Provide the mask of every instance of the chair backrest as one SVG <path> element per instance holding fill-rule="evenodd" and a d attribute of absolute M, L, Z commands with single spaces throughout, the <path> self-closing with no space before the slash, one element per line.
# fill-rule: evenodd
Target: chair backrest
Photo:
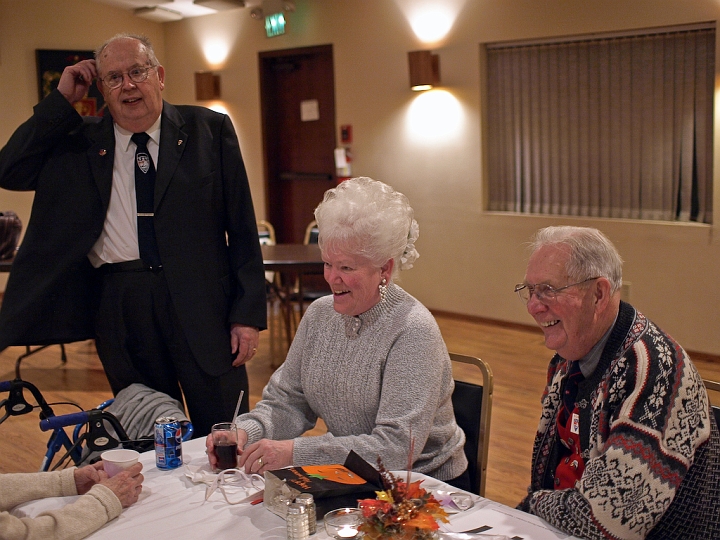
<path fill-rule="evenodd" d="M 303 300 L 309 303 L 321 297 L 326 296 L 332 293 L 331 289 L 321 274 L 304 274 L 303 279 Z M 312 220 L 308 225 L 305 232 L 304 241 L 304 245 L 314 244 L 318 244 L 319 231 L 316 220 Z M 296 281 L 296 291 L 298 284 Z"/>
<path fill-rule="evenodd" d="M 493 387 L 493 377 L 491 368 L 486 362 L 478 358 L 454 353 L 450 353 L 450 357 L 453 362 L 455 383 L 452 399 L 456 420 L 465 433 L 466 439 L 464 449 L 468 462 L 468 471 L 474 493 L 484 496 L 486 480 Z M 481 383 L 458 380 L 458 374 L 470 374 L 462 377 L 477 381 L 481 379 Z M 476 367 L 480 374 L 479 378 L 473 368 L 463 369 L 463 364 Z"/>
<path fill-rule="evenodd" d="M 275 231 L 273 225 L 269 222 L 265 220 L 259 220 L 257 223 L 259 241 L 261 245 L 276 245 L 276 240 Z M 279 278 L 274 271 L 265 271 L 265 278 L 268 284 L 276 283 Z"/>
<path fill-rule="evenodd" d="M 720 429 L 720 383 L 715 381 L 707 380 L 703 380 L 706 388 L 709 392 L 711 404 L 711 408 L 714 414 L 718 426 Z M 716 397 L 712 400 L 712 394 L 710 392 L 715 392 Z"/>
<path fill-rule="evenodd" d="M 319 231 L 316 220 L 312 220 L 306 228 L 304 239 L 304 244 L 317 244 L 318 242 Z"/>
<path fill-rule="evenodd" d="M 258 232 L 260 244 L 272 245 L 276 245 L 276 239 L 275 232 L 274 228 L 270 222 L 263 220 L 259 220 L 257 223 Z"/>

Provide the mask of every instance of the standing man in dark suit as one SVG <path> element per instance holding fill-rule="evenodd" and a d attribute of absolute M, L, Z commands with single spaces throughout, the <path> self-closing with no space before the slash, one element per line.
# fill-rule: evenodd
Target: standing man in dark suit
<path fill-rule="evenodd" d="M 11 345 L 55 343 L 95 338 L 99 355 L 114 393 L 137 381 L 186 402 L 190 417 L 199 435 L 208 433 L 213 422 L 230 421 L 239 392 L 248 386 L 245 364 L 257 351 L 259 331 L 267 326 L 263 265 L 249 186 L 236 135 L 228 117 L 197 106 L 174 106 L 163 101 L 164 73 L 147 38 L 122 33 L 99 47 L 94 60 L 84 60 L 64 70 L 57 89 L 35 107 L 33 116 L 15 132 L 0 153 L 0 188 L 35 191 L 32 215 L 11 272 L 0 314 L 0 350 Z M 100 120 L 81 117 L 72 106 L 86 94 L 95 78 L 110 113 Z M 149 191 L 136 193 L 147 181 L 151 182 Z M 242 410 L 247 410 L 247 391 Z"/>

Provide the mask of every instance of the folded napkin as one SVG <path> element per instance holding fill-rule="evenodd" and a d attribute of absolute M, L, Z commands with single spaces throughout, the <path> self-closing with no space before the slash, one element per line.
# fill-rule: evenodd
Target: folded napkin
<path fill-rule="evenodd" d="M 185 475 L 194 483 L 202 483 L 210 485 L 214 482 L 218 475 L 218 473 L 213 472 L 209 464 L 206 462 L 201 465 L 197 465 L 185 464 Z"/>
<path fill-rule="evenodd" d="M 480 497 L 469 493 L 452 491 L 438 490 L 432 490 L 432 493 L 448 514 L 453 514 L 465 511 L 471 509 L 475 504 L 475 503 L 480 501 Z"/>

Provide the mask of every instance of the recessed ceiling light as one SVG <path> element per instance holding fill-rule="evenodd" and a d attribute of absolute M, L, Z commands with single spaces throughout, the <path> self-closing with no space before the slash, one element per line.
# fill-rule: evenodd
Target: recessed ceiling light
<path fill-rule="evenodd" d="M 245 0 L 193 0 L 193 3 L 201 6 L 214 9 L 218 11 L 222 11 L 239 8 L 244 8 L 246 4 Z"/>
<path fill-rule="evenodd" d="M 159 6 L 152 7 L 147 7 L 135 9 L 134 14 L 139 17 L 156 22 L 164 22 L 177 21 L 182 19 L 183 15 L 179 12 Z"/>

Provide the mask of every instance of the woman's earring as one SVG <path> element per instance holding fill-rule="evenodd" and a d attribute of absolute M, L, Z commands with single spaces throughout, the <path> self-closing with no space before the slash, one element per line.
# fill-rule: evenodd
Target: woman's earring
<path fill-rule="evenodd" d="M 384 300 L 387 293 L 387 280 L 383 277 L 381 282 L 378 287 L 379 289 L 379 293 L 382 301 Z"/>

